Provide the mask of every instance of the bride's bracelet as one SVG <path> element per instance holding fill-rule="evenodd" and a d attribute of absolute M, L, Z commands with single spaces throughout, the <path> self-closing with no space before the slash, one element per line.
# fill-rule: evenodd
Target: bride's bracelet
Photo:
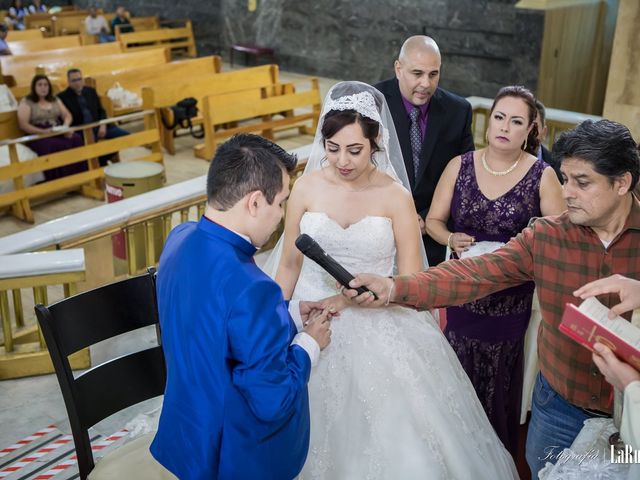
<path fill-rule="evenodd" d="M 386 301 L 384 305 L 387 306 L 389 306 L 392 293 L 395 287 L 395 282 L 393 279 L 393 277 L 387 277 L 390 278 L 393 282 L 393 283 L 389 291 Z"/>

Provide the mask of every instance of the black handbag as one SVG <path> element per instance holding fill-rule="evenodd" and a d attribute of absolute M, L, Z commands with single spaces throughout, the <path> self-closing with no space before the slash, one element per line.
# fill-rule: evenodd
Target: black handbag
<path fill-rule="evenodd" d="M 202 127 L 199 133 L 194 131 L 194 128 L 191 119 L 198 115 L 197 100 L 191 96 L 178 102 L 174 106 L 170 107 L 166 113 L 161 116 L 165 129 L 173 130 L 177 127 L 188 129 L 193 137 L 200 139 L 204 137 L 204 131 Z"/>

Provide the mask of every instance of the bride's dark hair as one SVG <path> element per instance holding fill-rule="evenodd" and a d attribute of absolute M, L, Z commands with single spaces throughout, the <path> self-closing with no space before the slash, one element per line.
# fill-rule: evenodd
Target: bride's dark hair
<path fill-rule="evenodd" d="M 327 139 L 332 137 L 344 127 L 357 122 L 361 127 L 365 138 L 369 140 L 371 148 L 372 154 L 382 150 L 376 142 L 379 132 L 379 123 L 372 119 L 363 116 L 355 110 L 331 110 L 325 115 L 321 130 L 323 145 Z"/>

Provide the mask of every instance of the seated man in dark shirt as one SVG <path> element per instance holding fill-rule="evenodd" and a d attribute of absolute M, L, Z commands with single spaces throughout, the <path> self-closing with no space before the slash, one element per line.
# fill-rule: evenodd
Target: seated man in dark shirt
<path fill-rule="evenodd" d="M 76 126 L 96 122 L 106 118 L 106 113 L 101 104 L 97 93 L 94 88 L 85 86 L 82 74 L 80 70 L 74 68 L 67 71 L 68 84 L 68 88 L 61 92 L 58 96 L 72 114 L 73 120 L 71 126 Z M 93 132 L 96 140 L 105 139 L 111 139 L 127 135 L 130 133 L 113 124 L 96 126 Z M 100 165 L 104 167 L 111 158 L 112 160 L 112 155 L 100 157 Z"/>
<path fill-rule="evenodd" d="M 112 30 L 116 35 L 116 25 L 122 25 L 119 27 L 120 33 L 129 33 L 134 31 L 134 29 L 130 22 L 125 9 L 123 6 L 118 6 L 116 10 L 115 15 L 111 23 Z"/>

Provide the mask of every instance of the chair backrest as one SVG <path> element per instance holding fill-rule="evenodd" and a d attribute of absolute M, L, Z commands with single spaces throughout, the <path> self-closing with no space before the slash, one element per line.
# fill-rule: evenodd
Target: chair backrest
<path fill-rule="evenodd" d="M 88 429 L 105 418 L 127 407 L 163 394 L 166 381 L 166 370 L 159 334 L 157 346 L 116 358 L 94 367 L 74 379 L 68 360 L 68 355 L 106 339 L 151 325 L 159 329 L 155 284 L 155 269 L 149 269 L 148 273 L 127 279 L 70 297 L 47 307 L 40 304 L 35 307 L 37 317 L 49 350 L 65 403 L 73 435 L 81 478 L 85 479 L 94 466 L 94 462 L 88 433 Z"/>

